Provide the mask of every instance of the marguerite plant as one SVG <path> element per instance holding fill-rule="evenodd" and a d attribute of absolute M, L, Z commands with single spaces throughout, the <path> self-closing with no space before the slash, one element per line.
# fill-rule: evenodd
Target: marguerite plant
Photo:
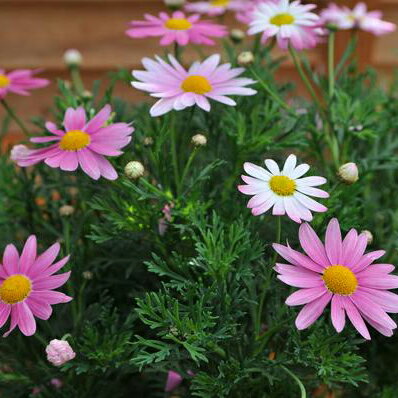
<path fill-rule="evenodd" d="M 387 290 L 398 288 L 398 277 L 390 273 L 396 268 L 390 264 L 371 264 L 386 253 L 382 250 L 365 253 L 368 238 L 366 233 L 359 234 L 352 228 L 343 240 L 341 234 L 340 227 L 337 219 L 332 219 L 327 227 L 324 245 L 314 231 L 308 224 L 303 224 L 300 228 L 299 235 L 300 243 L 306 254 L 299 253 L 288 246 L 273 244 L 274 249 L 290 264 L 276 264 L 275 269 L 279 274 L 278 278 L 285 283 L 301 289 L 287 297 L 286 304 L 293 306 L 305 304 L 296 319 L 296 325 L 298 329 L 305 329 L 314 323 L 321 315 L 327 305 L 331 302 L 331 317 L 333 325 L 337 332 L 341 332 L 345 327 L 345 314 L 357 330 L 366 340 L 371 338 L 364 320 L 383 335 L 392 336 L 394 330 L 398 325 L 388 316 L 388 312 L 398 313 L 398 295 L 392 293 Z"/>
<path fill-rule="evenodd" d="M 313 217 L 311 211 L 320 212 L 324 212 L 328 209 L 308 196 L 323 198 L 329 198 L 329 193 L 315 187 L 326 183 L 326 178 L 314 176 L 306 177 L 301 177 L 308 172 L 311 167 L 307 164 L 301 164 L 297 166 L 297 159 L 295 155 L 289 155 L 285 162 L 284 166 L 281 170 L 273 159 L 266 159 L 265 164 L 268 170 L 254 164 L 248 162 L 244 163 L 244 169 L 249 176 L 244 175 L 240 176 L 247 185 L 238 185 L 239 191 L 247 195 L 254 195 L 249 201 L 247 207 L 251 209 L 253 215 L 257 216 L 263 214 L 272 208 L 272 214 L 279 216 L 287 214 L 289 218 L 298 223 L 302 220 L 311 221 Z"/>
<path fill-rule="evenodd" d="M 55 274 L 69 261 L 69 255 L 55 263 L 54 262 L 60 250 L 60 244 L 56 243 L 40 255 L 37 255 L 37 238 L 33 235 L 28 238 L 20 256 L 14 245 L 10 244 L 6 247 L 0 267 L 0 327 L 4 326 L 8 319 L 11 318 L 10 329 L 4 334 L 5 338 L 18 326 L 22 333 L 27 336 L 33 335 L 36 331 L 36 324 L 35 317 L 44 320 L 48 320 L 52 313 L 51 305 L 69 302 L 72 298 L 60 292 L 53 291 L 62 285 L 69 279 L 70 271 L 62 274 Z"/>
<path fill-rule="evenodd" d="M 164 12 L 159 13 L 158 18 L 149 14 L 145 14 L 145 21 L 134 21 L 130 22 L 130 26 L 126 33 L 130 38 L 162 37 L 159 45 L 166 46 L 174 42 L 181 46 L 185 46 L 190 43 L 208 45 L 214 45 L 215 41 L 210 38 L 215 37 L 219 38 L 224 37 L 228 34 L 225 26 L 217 24 L 211 21 L 200 20 L 200 16 L 198 14 L 187 16 L 181 11 L 176 11 L 170 16 Z"/>
<path fill-rule="evenodd" d="M 145 57 L 142 62 L 146 70 L 142 71 L 133 70 L 132 74 L 138 81 L 132 82 L 133 87 L 145 91 L 150 92 L 153 97 L 160 98 L 150 110 L 151 116 L 160 116 L 174 109 L 178 111 L 196 105 L 208 112 L 211 108 L 209 99 L 234 107 L 237 103 L 228 96 L 237 95 L 249 96 L 257 93 L 254 89 L 245 87 L 256 82 L 249 78 L 237 77 L 244 72 L 244 68 L 232 68 L 230 64 L 220 64 L 221 55 L 215 54 L 201 62 L 196 60 L 187 71 L 173 55 L 168 56 L 170 64 L 157 56 L 156 61 Z"/>
<path fill-rule="evenodd" d="M 63 124 L 64 129 L 58 129 L 54 123 L 46 122 L 46 128 L 53 136 L 37 137 L 31 138 L 31 142 L 38 143 L 56 142 L 45 149 L 32 149 L 17 160 L 18 165 L 25 168 L 43 161 L 51 167 L 60 169 L 64 171 L 74 171 L 80 166 L 87 175 L 96 180 L 102 177 L 113 181 L 118 177 L 117 172 L 105 156 L 118 156 L 124 153 L 120 150 L 130 142 L 134 128 L 126 123 L 120 123 L 104 124 L 109 120 L 111 113 L 111 108 L 108 104 L 91 119 L 87 121 L 85 110 L 81 107 L 76 109 L 68 108 L 65 114 Z"/>

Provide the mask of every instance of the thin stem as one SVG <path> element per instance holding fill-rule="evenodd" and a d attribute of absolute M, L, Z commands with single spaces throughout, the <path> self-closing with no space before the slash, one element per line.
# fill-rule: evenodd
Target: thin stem
<path fill-rule="evenodd" d="M 281 106 L 289 112 L 293 114 L 295 114 L 293 110 L 279 97 L 279 95 L 274 92 L 266 83 L 256 72 L 251 66 L 250 70 L 251 72 L 260 84 L 264 89 L 271 97 L 273 99 Z"/>
<path fill-rule="evenodd" d="M 295 65 L 295 66 L 299 73 L 301 78 L 308 90 L 310 94 L 314 101 L 322 112 L 323 112 L 323 108 L 311 84 L 302 67 L 301 62 L 295 50 L 290 46 L 289 45 L 289 50 Z"/>
<path fill-rule="evenodd" d="M 80 71 L 79 67 L 76 65 L 74 65 L 70 67 L 70 72 L 72 81 L 76 91 L 79 95 L 82 95 L 85 90 L 83 82 L 81 78 Z"/>
<path fill-rule="evenodd" d="M 329 97 L 332 98 L 334 94 L 335 82 L 335 65 L 334 67 L 335 59 L 334 61 L 335 55 L 335 32 L 331 31 L 329 35 L 328 50 L 328 63 L 329 85 Z"/>
<path fill-rule="evenodd" d="M 307 397 L 305 388 L 303 384 L 299 378 L 287 368 L 285 366 L 281 365 L 281 368 L 295 380 L 298 385 L 300 389 L 301 394 L 301 398 L 305 398 Z"/>
<path fill-rule="evenodd" d="M 28 130 L 25 126 L 21 119 L 18 117 L 14 111 L 3 98 L 1 101 L 1 102 L 3 106 L 9 115 L 17 124 L 21 129 L 26 136 L 28 137 L 30 136 L 30 132 Z"/>
<path fill-rule="evenodd" d="M 177 42 L 174 42 L 174 55 L 177 60 L 177 61 L 181 61 L 181 48 Z"/>
<path fill-rule="evenodd" d="M 266 292 L 268 287 L 267 283 L 266 286 L 264 286 L 260 297 L 258 310 L 257 317 L 257 327 L 256 333 L 257 337 L 260 333 L 261 325 L 261 319 L 264 303 Z M 281 223 L 281 217 L 277 215 L 276 220 L 277 220 L 276 233 L 275 243 L 280 243 L 281 239 L 281 228 L 282 230 Z M 271 264 L 274 265 L 276 261 L 277 255 L 276 251 L 273 256 Z"/>
<path fill-rule="evenodd" d="M 175 123 L 171 122 L 171 148 L 172 160 L 174 175 L 176 188 L 177 190 L 177 196 L 180 191 L 180 179 L 178 162 L 177 151 L 177 143 L 176 132 Z M 174 121 L 174 114 L 172 120 Z"/>
<path fill-rule="evenodd" d="M 183 171 L 181 179 L 181 186 L 183 186 L 183 183 L 187 175 L 191 165 L 198 151 L 198 148 L 195 147 L 193 151 L 192 151 L 188 160 Z"/>

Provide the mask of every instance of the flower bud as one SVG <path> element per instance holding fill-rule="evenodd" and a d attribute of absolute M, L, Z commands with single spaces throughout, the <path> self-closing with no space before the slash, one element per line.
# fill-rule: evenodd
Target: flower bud
<path fill-rule="evenodd" d="M 146 146 L 152 146 L 154 143 L 154 141 L 152 137 L 148 136 L 144 138 L 143 143 Z"/>
<path fill-rule="evenodd" d="M 238 57 L 237 61 L 240 66 L 247 66 L 253 63 L 254 59 L 254 56 L 252 52 L 248 51 L 243 51 L 245 52 L 240 53 Z"/>
<path fill-rule="evenodd" d="M 364 230 L 360 232 L 362 233 L 360 234 L 365 234 L 367 238 L 367 243 L 368 245 L 372 244 L 373 240 L 373 234 L 368 230 Z"/>
<path fill-rule="evenodd" d="M 176 9 L 180 8 L 185 4 L 185 0 L 164 0 L 165 5 L 170 8 L 172 9 Z"/>
<path fill-rule="evenodd" d="M 73 206 L 67 205 L 62 205 L 59 210 L 59 214 L 64 217 L 66 217 L 71 216 L 74 212 L 75 210 Z"/>
<path fill-rule="evenodd" d="M 54 339 L 50 341 L 49 345 L 46 348 L 47 358 L 49 362 L 55 366 L 60 366 L 75 358 L 76 354 L 71 347 L 67 341 Z"/>
<path fill-rule="evenodd" d="M 31 150 L 26 146 L 22 144 L 18 144 L 20 145 L 15 145 L 11 150 L 10 155 L 10 159 L 17 164 L 18 164 L 18 162 L 22 160 L 30 154 Z"/>
<path fill-rule="evenodd" d="M 88 90 L 84 90 L 81 95 L 82 98 L 86 100 L 89 100 L 93 98 L 93 94 L 92 92 Z"/>
<path fill-rule="evenodd" d="M 124 170 L 127 177 L 131 179 L 137 179 L 143 176 L 145 171 L 145 169 L 141 162 L 137 161 L 131 161 L 126 165 Z"/>
<path fill-rule="evenodd" d="M 83 58 L 80 52 L 76 49 L 69 49 L 65 51 L 64 56 L 63 58 L 66 65 L 69 66 L 77 66 L 81 65 Z"/>
<path fill-rule="evenodd" d="M 192 144 L 198 147 L 201 146 L 205 146 L 207 143 L 207 137 L 202 134 L 197 134 L 193 136 L 191 140 Z"/>
<path fill-rule="evenodd" d="M 94 276 L 92 272 L 90 271 L 84 271 L 82 274 L 83 278 L 87 280 L 92 280 Z"/>
<path fill-rule="evenodd" d="M 230 33 L 230 38 L 233 42 L 238 43 L 240 43 L 243 39 L 244 41 L 245 36 L 245 32 L 239 29 L 232 29 Z"/>
<path fill-rule="evenodd" d="M 347 184 L 351 184 L 355 183 L 358 179 L 359 178 L 358 173 L 358 169 L 356 164 L 352 162 L 345 164 L 341 166 L 340 167 L 337 174 L 341 178 L 343 182 Z"/>

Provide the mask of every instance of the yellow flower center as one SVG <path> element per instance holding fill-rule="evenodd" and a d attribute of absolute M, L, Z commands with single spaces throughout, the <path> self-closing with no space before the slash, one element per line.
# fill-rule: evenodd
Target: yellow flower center
<path fill-rule="evenodd" d="M 181 87 L 185 92 L 191 92 L 197 94 L 204 94 L 212 90 L 212 87 L 208 80 L 205 77 L 197 75 L 193 75 L 188 77 L 182 82 Z"/>
<path fill-rule="evenodd" d="M 270 179 L 269 183 L 271 190 L 275 193 L 280 196 L 290 196 L 294 194 L 296 188 L 296 184 L 294 180 L 286 176 L 274 176 Z"/>
<path fill-rule="evenodd" d="M 0 299 L 4 302 L 8 304 L 15 304 L 24 300 L 28 297 L 32 289 L 32 285 L 30 280 L 24 275 L 17 274 L 11 276 L 4 280 L 0 287 Z"/>
<path fill-rule="evenodd" d="M 210 0 L 210 5 L 216 7 L 223 7 L 227 6 L 230 2 L 230 0 L 212 0 L 211 2 Z"/>
<path fill-rule="evenodd" d="M 288 25 L 293 24 L 295 20 L 295 18 L 291 15 L 287 13 L 282 13 L 276 15 L 270 19 L 270 23 L 277 26 Z"/>
<path fill-rule="evenodd" d="M 7 76 L 0 74 L 0 88 L 4 88 L 8 86 L 10 84 L 10 80 Z"/>
<path fill-rule="evenodd" d="M 80 130 L 71 130 L 66 133 L 62 138 L 60 142 L 60 148 L 64 150 L 73 151 L 77 151 L 82 149 L 86 147 L 90 144 L 91 139 L 89 134 Z"/>
<path fill-rule="evenodd" d="M 333 293 L 341 295 L 350 295 L 354 293 L 358 285 L 358 281 L 355 275 L 348 267 L 340 265 L 332 265 L 325 270 L 322 277 L 328 290 Z"/>
<path fill-rule="evenodd" d="M 192 25 L 187 19 L 183 18 L 172 18 L 168 20 L 167 20 L 165 24 L 165 25 L 168 29 L 175 30 L 187 30 L 191 28 L 193 26 Z"/>

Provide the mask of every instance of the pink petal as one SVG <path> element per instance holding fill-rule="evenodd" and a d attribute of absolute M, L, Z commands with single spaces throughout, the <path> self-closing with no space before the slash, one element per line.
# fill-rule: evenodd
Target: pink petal
<path fill-rule="evenodd" d="M 301 288 L 307 288 L 324 287 L 324 283 L 320 277 L 310 276 L 293 276 L 284 274 L 282 275 L 278 275 L 277 278 L 281 280 L 283 282 L 291 286 Z"/>
<path fill-rule="evenodd" d="M 352 300 L 347 299 L 342 301 L 344 307 L 346 311 L 348 317 L 353 325 L 356 329 L 365 339 L 370 340 L 371 338 L 368 330 L 359 312 L 356 307 L 351 301 Z"/>
<path fill-rule="evenodd" d="M 300 227 L 299 231 L 299 235 L 300 243 L 302 247 L 309 257 L 316 263 L 321 265 L 326 268 L 331 265 L 329 260 L 326 254 L 325 248 L 321 241 L 315 232 L 307 222 Z"/>
<path fill-rule="evenodd" d="M 52 314 L 52 310 L 51 306 L 47 303 L 36 299 L 30 296 L 30 297 L 25 300 L 25 302 L 29 307 L 33 315 L 38 318 L 44 320 L 48 320 Z"/>
<path fill-rule="evenodd" d="M 70 256 L 68 255 L 56 263 L 49 267 L 41 273 L 40 274 L 40 278 L 52 275 L 53 274 L 60 270 L 69 260 L 70 258 Z"/>
<path fill-rule="evenodd" d="M 324 287 L 314 287 L 316 288 L 301 289 L 295 292 L 288 297 L 285 302 L 287 305 L 292 306 L 301 305 L 306 304 L 317 299 L 326 292 L 326 288 Z"/>
<path fill-rule="evenodd" d="M 178 373 L 174 371 L 170 370 L 168 373 L 165 389 L 165 392 L 170 392 L 177 388 L 181 383 L 183 379 L 181 375 Z"/>
<path fill-rule="evenodd" d="M 328 304 L 333 296 L 332 293 L 327 292 L 318 299 L 304 306 L 298 315 L 295 322 L 297 329 L 302 330 L 307 328 L 315 322 L 321 315 L 325 308 Z"/>
<path fill-rule="evenodd" d="M 28 272 L 30 268 L 33 264 L 36 258 L 37 252 L 37 241 L 35 236 L 31 235 L 26 242 L 19 260 L 19 268 L 20 272 L 24 274 L 28 273 Z"/>
<path fill-rule="evenodd" d="M 17 250 L 15 246 L 11 244 L 10 244 L 6 246 L 3 256 L 3 267 L 5 272 L 9 275 L 11 275 L 19 272 L 18 264 L 19 262 L 19 255 Z"/>
<path fill-rule="evenodd" d="M 107 104 L 88 122 L 85 128 L 85 131 L 89 133 L 94 133 L 104 125 L 110 117 L 111 113 L 111 105 Z"/>
<path fill-rule="evenodd" d="M 393 334 L 393 330 L 378 323 L 364 315 L 362 315 L 365 320 L 375 329 L 383 335 L 387 337 L 391 337 Z"/>
<path fill-rule="evenodd" d="M 70 302 L 73 298 L 68 296 L 63 293 L 55 291 L 47 290 L 42 290 L 40 291 L 32 291 L 30 295 L 30 297 L 40 300 L 44 301 L 51 305 Z"/>
<path fill-rule="evenodd" d="M 96 159 L 93 154 L 90 150 L 82 150 L 77 152 L 80 165 L 85 173 L 95 180 L 99 179 L 101 175 Z"/>
<path fill-rule="evenodd" d="M 51 276 L 42 278 L 38 278 L 37 280 L 33 281 L 33 289 L 36 290 L 48 290 L 55 289 L 61 286 L 69 279 L 71 272 L 69 271 L 64 273 Z"/>
<path fill-rule="evenodd" d="M 344 299 L 342 296 L 338 295 L 334 295 L 332 299 L 331 306 L 331 315 L 332 323 L 338 333 L 339 333 L 344 329 L 345 323 L 345 314 L 344 307 L 342 301 Z"/>
<path fill-rule="evenodd" d="M 375 289 L 364 287 L 362 286 L 357 289 L 361 294 L 366 296 L 370 300 L 372 300 L 381 307 L 384 311 L 392 313 L 398 313 L 398 295 L 388 291 L 383 291 Z"/>
<path fill-rule="evenodd" d="M 337 219 L 335 218 L 329 222 L 326 232 L 325 242 L 325 246 L 326 252 L 331 264 L 334 265 L 341 264 L 342 256 L 342 241 L 340 227 Z"/>
<path fill-rule="evenodd" d="M 64 116 L 64 126 L 66 130 L 66 131 L 77 130 L 83 130 L 85 126 L 86 122 L 86 116 L 85 111 L 83 107 L 78 107 L 76 110 L 72 108 L 68 108 Z"/>
<path fill-rule="evenodd" d="M 38 257 L 35 262 L 29 273 L 29 275 L 33 280 L 39 276 L 44 270 L 52 264 L 58 255 L 58 254 L 60 250 L 60 245 L 59 243 L 55 243 Z"/>
<path fill-rule="evenodd" d="M 26 302 L 26 301 L 15 304 L 15 306 L 17 309 L 18 324 L 19 328 L 21 331 L 25 336 L 29 336 L 33 335 L 36 331 L 36 323 L 32 312 Z"/>
<path fill-rule="evenodd" d="M 11 310 L 11 305 L 1 302 L 0 303 L 0 328 L 4 326 L 4 325 L 7 321 L 9 316 L 10 316 Z"/>
<path fill-rule="evenodd" d="M 78 157 L 75 151 L 66 151 L 62 157 L 61 162 L 60 160 L 59 166 L 61 170 L 68 171 L 75 171 L 78 167 Z"/>

